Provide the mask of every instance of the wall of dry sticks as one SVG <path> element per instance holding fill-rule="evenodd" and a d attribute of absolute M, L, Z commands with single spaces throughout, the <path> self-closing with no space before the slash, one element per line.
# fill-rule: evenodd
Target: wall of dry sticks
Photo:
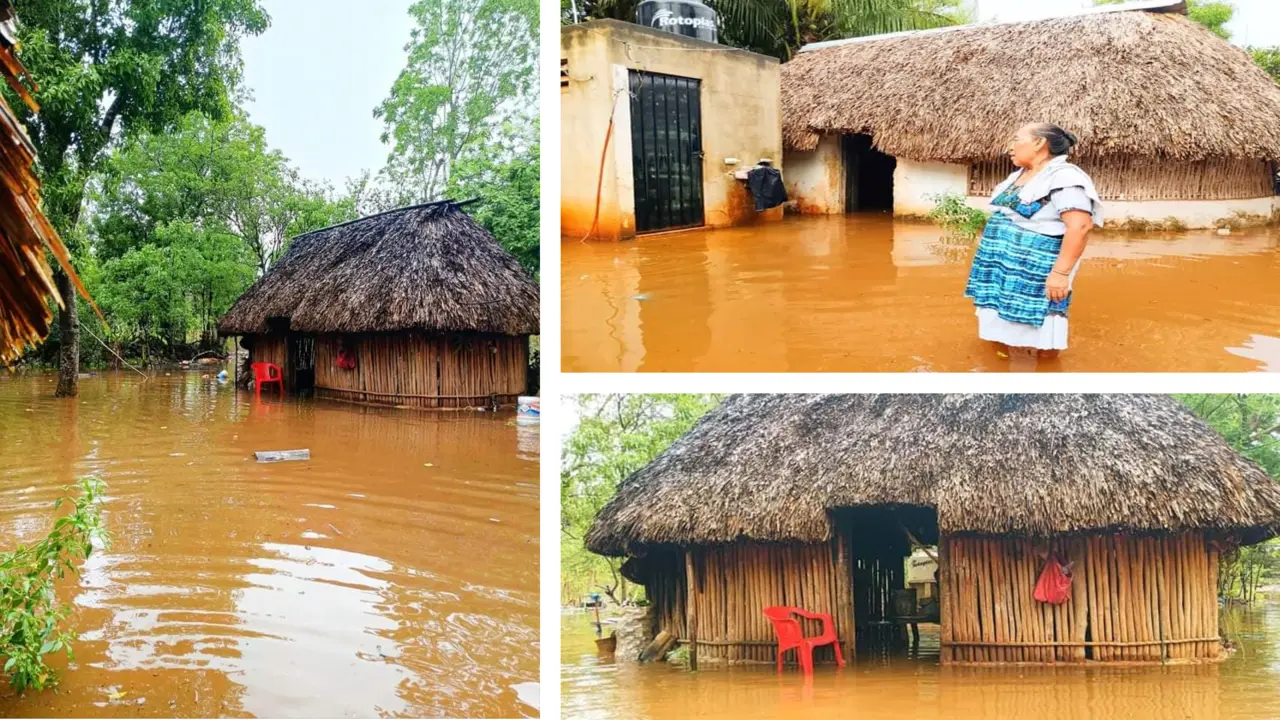
<path fill-rule="evenodd" d="M 847 661 L 853 658 L 853 601 L 848 556 L 840 540 L 830 543 L 809 545 L 748 543 L 703 547 L 652 558 L 652 576 L 646 586 L 656 619 L 656 630 L 668 630 L 689 646 L 697 661 L 774 662 L 776 639 L 772 627 L 762 611 L 765 606 L 786 605 L 832 615 Z M 834 661 L 834 652 L 830 646 L 815 650 L 815 661 Z M 801 620 L 807 635 L 816 635 L 822 630 L 820 621 Z M 794 663 L 793 653 L 786 660 Z"/>
<path fill-rule="evenodd" d="M 1157 162 L 1138 158 L 1115 157 L 1102 159 L 1081 158 L 1076 162 L 1092 179 L 1102 200 L 1131 201 L 1183 200 L 1234 200 L 1270 197 L 1274 189 L 1270 163 L 1261 160 L 1217 159 L 1189 163 Z M 997 185 L 1016 169 L 1010 160 L 1002 158 L 973 164 L 970 168 L 969 192 L 970 196 L 990 196 Z"/>
<path fill-rule="evenodd" d="M 400 333 L 396 334 L 320 335 L 315 341 L 315 390 L 318 397 L 373 404 L 420 408 L 458 408 L 487 406 L 495 401 L 500 405 L 513 405 L 526 389 L 528 376 L 528 338 L 502 335 Z M 275 334 L 253 337 L 250 360 L 276 363 L 285 371 L 287 388 L 291 393 L 293 373 L 289 362 L 286 336 Z M 336 362 L 339 349 L 344 348 L 355 357 L 356 367 L 350 370 L 339 368 Z"/>
<path fill-rule="evenodd" d="M 949 536 L 939 544 L 943 663 L 1074 663 L 1088 660 L 1154 662 L 1218 658 L 1220 649 L 1216 594 L 1218 552 L 1200 532 L 1169 536 L 1114 535 L 1066 538 L 1050 544 L 1019 538 Z M 777 640 L 761 609 L 773 605 L 789 605 L 832 615 L 847 661 L 855 656 L 857 624 L 893 615 L 889 610 L 890 590 L 903 587 L 901 556 L 896 565 L 883 553 L 855 550 L 849 537 L 843 534 L 826 544 L 792 545 L 745 542 L 650 554 L 645 560 L 653 632 L 668 630 L 689 647 L 695 662 L 773 662 Z M 1034 601 L 1033 590 L 1050 546 L 1064 561 L 1075 563 L 1071 599 L 1060 606 Z M 816 660 L 833 661 L 834 652 L 828 646 L 815 653 Z M 820 623 L 804 620 L 806 635 L 818 634 Z"/>
<path fill-rule="evenodd" d="M 1216 588 L 1218 553 L 1199 532 L 1168 536 L 1113 535 L 1069 538 L 1052 546 L 1062 560 L 1073 563 L 1072 599 L 1059 606 L 1034 601 L 1034 586 L 1045 561 L 1041 555 L 1049 547 L 1026 539 L 959 536 L 944 537 L 940 550 L 942 662 L 1024 662 L 1047 663 L 1082 662 L 1086 660 L 1151 662 L 1218 658 L 1220 648 Z"/>

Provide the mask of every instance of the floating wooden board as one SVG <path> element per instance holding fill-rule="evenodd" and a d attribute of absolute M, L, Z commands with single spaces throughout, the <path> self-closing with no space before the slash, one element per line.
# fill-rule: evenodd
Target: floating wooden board
<path fill-rule="evenodd" d="M 302 449 L 298 450 L 274 451 L 261 451 L 253 453 L 258 463 L 269 463 L 289 461 L 302 461 L 310 459 L 310 453 L 309 449 Z"/>

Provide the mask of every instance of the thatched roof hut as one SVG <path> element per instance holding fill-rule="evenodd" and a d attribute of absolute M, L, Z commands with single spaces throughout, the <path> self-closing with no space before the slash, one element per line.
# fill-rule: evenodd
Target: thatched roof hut
<path fill-rule="evenodd" d="M 529 273 L 455 202 L 446 201 L 386 212 L 296 237 L 285 255 L 238 299 L 219 324 L 222 334 L 266 333 L 268 318 L 288 318 L 292 331 L 357 333 L 417 330 L 436 332 L 477 332 L 516 335 L 537 334 L 539 325 L 539 290 Z"/>
<path fill-rule="evenodd" d="M 742 395 L 729 398 L 651 463 L 625 480 L 615 498 L 601 511 L 586 539 L 594 553 L 628 556 L 631 576 L 651 586 L 664 623 L 687 623 L 686 588 L 697 577 L 700 593 L 756 593 L 752 586 L 786 587 L 788 552 L 806 554 L 798 564 L 802 585 L 818 573 L 817 588 L 791 595 L 839 615 L 858 606 L 843 622 L 850 635 L 855 622 L 886 618 L 884 599 L 902 587 L 902 560 L 916 541 L 941 544 L 943 623 L 947 624 L 946 596 L 977 575 L 1017 600 L 1018 589 L 1043 566 L 1044 547 L 1078 564 L 1078 618 L 1057 618 L 1061 626 L 1047 636 L 1048 660 L 1085 660 L 1084 647 L 1098 648 L 1088 659 L 1103 659 L 1104 627 L 1089 624 L 1090 613 L 1133 602 L 1136 593 L 1085 595 L 1101 581 L 1088 573 L 1154 572 L 1157 559 L 1171 568 L 1192 562 L 1177 578 L 1154 578 L 1141 585 L 1142 603 L 1156 611 L 1163 581 L 1192 585 L 1197 621 L 1181 637 L 1197 658 L 1216 657 L 1216 599 L 1216 565 L 1219 552 L 1274 536 L 1280 529 L 1280 486 L 1176 400 L 1166 396 L 1124 395 Z M 1138 644 L 1129 659 L 1175 658 L 1154 634 L 1114 639 Z M 721 630 L 728 637 L 768 639 L 767 631 L 728 623 Z M 965 652 L 1002 647 L 995 639 L 951 638 Z M 870 584 L 870 600 L 844 600 Z M 1041 631 L 1040 620 L 1027 620 L 1027 633 Z M 986 660 L 988 655 L 956 656 L 951 659 Z M 858 569 L 882 568 L 859 579 Z M 964 610 L 981 618 L 982 607 Z"/>
<path fill-rule="evenodd" d="M 813 150 L 821 133 L 870 133 L 882 152 L 911 159 L 963 163 L 1003 155 L 1013 131 L 1030 120 L 1053 121 L 1078 133 L 1080 157 L 1124 155 L 1156 159 L 1202 160 L 1211 158 L 1280 159 L 1280 87 L 1241 50 L 1179 13 L 1115 12 L 1080 15 L 1029 22 L 977 25 L 872 38 L 802 52 L 782 67 L 783 134 L 789 147 Z"/>
<path fill-rule="evenodd" d="M 254 358 L 286 367 L 286 384 L 302 390 L 313 380 L 318 393 L 354 400 L 435 407 L 487 404 L 496 397 L 507 404 L 526 388 L 528 336 L 539 332 L 539 289 L 532 277 L 488 232 L 465 213 L 460 203 L 445 201 L 395 210 L 299 236 L 280 260 L 239 298 L 219 324 L 221 334 L 250 336 Z M 339 351 L 352 355 L 356 344 L 363 344 L 364 362 L 340 371 L 331 367 Z M 318 338 L 313 357 L 307 348 L 291 349 L 290 342 Z M 315 378 L 295 378 L 299 370 L 315 370 Z M 294 355 L 300 356 L 304 366 L 297 368 Z"/>
<path fill-rule="evenodd" d="M 70 263 L 70 256 L 58 235 L 40 209 L 39 182 L 32 168 L 37 154 L 11 107 L 0 96 L 0 214 L 0 366 L 17 359 L 25 347 L 39 342 L 48 335 L 53 317 L 48 300 L 53 299 L 60 307 L 64 301 L 74 302 L 74 298 L 62 298 L 54 283 L 53 272 L 46 258 L 47 249 L 83 296 L 88 296 Z M 9 0 L 0 0 L 0 75 L 32 112 L 38 112 L 39 107 L 32 94 L 36 86 L 16 56 L 13 6 Z"/>
<path fill-rule="evenodd" d="M 640 545 L 725 543 L 739 540 L 825 542 L 834 536 L 830 513 L 838 508 L 894 504 L 935 507 L 940 531 L 1039 536 L 1104 530 L 1171 531 L 1209 528 L 1242 532 L 1260 540 L 1280 530 L 1280 486 L 1178 402 L 1166 396 L 1118 395 L 919 395 L 740 395 L 729 398 L 655 460 L 631 476 L 598 517 L 586 541 L 593 552 L 618 556 Z"/>
<path fill-rule="evenodd" d="M 1272 195 L 1271 163 L 1280 161 L 1280 88 L 1246 53 L 1185 16 L 1185 3 L 1170 2 L 1101 8 L 1078 15 L 1027 22 L 976 25 L 847 40 L 809 46 L 782 67 L 783 139 L 790 150 L 814 151 L 823 136 L 868 135 L 877 151 L 911 163 L 944 163 L 970 166 L 969 195 L 982 195 L 1013 169 L 1005 156 L 1010 138 L 1020 126 L 1033 121 L 1054 122 L 1075 132 L 1081 141 L 1072 156 L 1094 176 L 1104 200 L 1248 200 Z"/>

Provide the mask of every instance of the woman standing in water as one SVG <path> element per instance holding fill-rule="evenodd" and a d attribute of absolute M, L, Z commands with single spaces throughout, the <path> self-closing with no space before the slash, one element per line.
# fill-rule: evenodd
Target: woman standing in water
<path fill-rule="evenodd" d="M 1072 295 L 1072 282 L 1092 228 L 1103 224 L 1102 204 L 1091 179 L 1080 168 L 1068 162 L 1067 155 L 1078 140 L 1072 133 L 1047 123 L 1035 123 L 1018 130 L 1008 152 L 1018 170 L 996 187 L 992 200 L 993 213 L 986 226 L 972 266 L 964 296 L 974 299 L 980 338 L 1013 348 L 1027 348 L 1049 358 L 1067 347 L 1068 326 L 1067 311 Z"/>

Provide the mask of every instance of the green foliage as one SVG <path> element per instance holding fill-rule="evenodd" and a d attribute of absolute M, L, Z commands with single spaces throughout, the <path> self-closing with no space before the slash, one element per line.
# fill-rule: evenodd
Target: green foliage
<path fill-rule="evenodd" d="M 719 37 L 721 42 L 787 60 L 803 45 L 820 41 L 908 30 L 932 28 L 971 22 L 972 14 L 963 0 L 705 0 L 719 14 Z M 576 0 L 577 21 L 606 18 L 634 21 L 639 0 Z M 561 0 L 562 23 L 575 23 L 574 0 Z"/>
<path fill-rule="evenodd" d="M 1278 83 L 1280 83 L 1280 47 L 1273 47 L 1269 48 L 1250 48 L 1248 49 L 1255 63 L 1271 76 Z"/>
<path fill-rule="evenodd" d="M 1260 465 L 1273 477 L 1280 479 L 1280 395 L 1214 394 L 1199 394 L 1176 396 L 1227 440 L 1231 446 Z"/>
<path fill-rule="evenodd" d="M 140 132 L 105 159 L 100 177 L 93 184 L 88 240 L 101 270 L 85 281 L 109 321 L 112 337 L 147 362 L 159 345 L 171 358 L 195 336 L 206 348 L 216 343 L 216 322 L 259 273 L 265 272 L 284 250 L 289 237 L 355 217 L 351 198 L 336 199 L 328 189 L 304 182 L 279 152 L 268 148 L 263 130 L 237 114 L 219 122 L 199 113 L 189 113 L 169 133 Z M 106 329 L 93 330 L 101 337 Z"/>
<path fill-rule="evenodd" d="M 1231 446 L 1260 465 L 1274 478 L 1280 480 L 1280 395 L 1212 394 L 1176 396 L 1227 440 Z M 1257 599 L 1258 588 L 1266 579 L 1275 577 L 1280 568 L 1280 549 L 1272 542 L 1241 548 L 1223 554 L 1220 565 L 1218 594 L 1224 598 L 1249 604 Z"/>
<path fill-rule="evenodd" d="M 537 111 L 538 4 L 533 0 L 417 0 L 409 9 L 417 24 L 406 47 L 408 62 L 375 114 L 386 122 L 382 140 L 393 145 L 385 175 L 417 202 L 441 199 L 459 165 L 497 153 L 509 128 L 521 133 L 531 126 Z"/>
<path fill-rule="evenodd" d="M 61 233 L 68 234 L 78 222 L 87 181 L 117 133 L 127 137 L 141 130 L 162 130 L 174 127 L 187 112 L 197 110 L 219 118 L 231 114 L 231 92 L 240 79 L 239 39 L 244 35 L 261 33 L 269 21 L 257 0 L 59 0 L 42 0 L 18 4 L 22 59 L 39 87 L 40 114 L 34 115 L 22 104 L 10 101 L 29 131 L 37 151 L 49 217 Z"/>
<path fill-rule="evenodd" d="M 576 404 L 579 422 L 563 444 L 561 462 L 561 543 L 562 583 L 565 594 L 576 598 L 589 591 L 601 590 L 617 603 L 632 593 L 618 571 L 620 564 L 617 558 L 605 558 L 588 552 L 584 546 L 585 535 L 596 515 L 615 494 L 620 483 L 629 475 L 647 464 L 721 401 L 721 396 L 682 394 L 611 394 L 570 396 L 565 400 Z"/>
<path fill-rule="evenodd" d="M 949 231 L 959 234 L 973 236 L 980 234 L 985 226 L 988 216 L 985 212 L 969 206 L 964 196 L 956 194 L 943 194 L 928 196 L 936 205 L 929 213 L 929 217 Z"/>
<path fill-rule="evenodd" d="M 1234 17 L 1235 8 L 1231 3 L 1214 0 L 1188 0 L 1188 16 L 1194 21 L 1203 25 L 1224 39 L 1231 39 L 1231 32 L 1225 27 Z M 1130 0 L 1095 0 L 1095 5 L 1110 5 L 1121 4 Z"/>
<path fill-rule="evenodd" d="M 31 546 L 20 546 L 12 552 L 0 553 L 0 659 L 4 660 L 3 671 L 16 691 L 42 690 L 56 683 L 54 671 L 46 665 L 45 656 L 65 650 L 69 658 L 73 658 L 72 641 L 76 638 L 65 625 L 70 609 L 56 598 L 56 583 L 68 574 L 78 575 L 77 563 L 91 556 L 94 541 L 105 544 L 108 536 L 102 525 L 99 503 L 104 485 L 96 479 L 86 478 L 79 483 L 80 496 L 70 500 L 73 511 L 57 519 L 47 537 Z M 56 511 L 70 498 L 62 497 L 55 504 Z"/>
<path fill-rule="evenodd" d="M 456 199 L 479 199 L 479 203 L 470 210 L 475 219 L 483 226 L 537 278 L 539 271 L 539 201 L 540 185 L 539 146 L 535 145 L 505 161 L 496 161 L 488 156 L 465 160 L 457 165 L 450 183 L 449 196 Z"/>

